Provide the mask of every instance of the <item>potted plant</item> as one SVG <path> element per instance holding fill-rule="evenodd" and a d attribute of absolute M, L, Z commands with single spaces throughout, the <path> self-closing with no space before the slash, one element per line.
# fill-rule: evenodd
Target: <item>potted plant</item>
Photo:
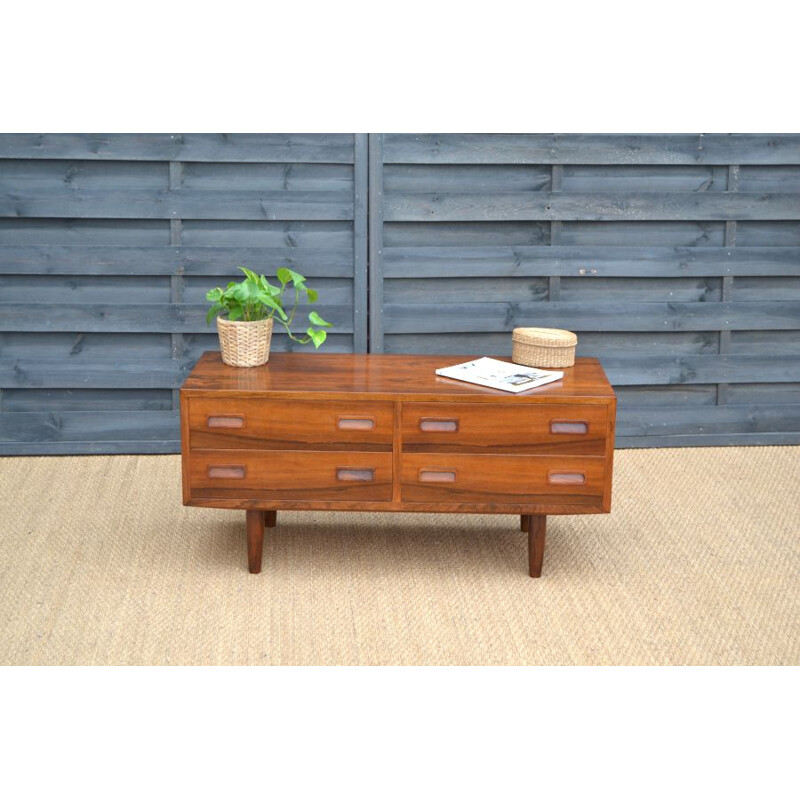
<path fill-rule="evenodd" d="M 313 311 L 307 316 L 311 324 L 307 329 L 305 337 L 299 338 L 292 333 L 291 327 L 302 292 L 310 304 L 318 299 L 317 292 L 307 287 L 305 277 L 287 268 L 279 268 L 275 274 L 281 286 L 271 285 L 264 275 L 258 275 L 248 268 L 241 266 L 244 277 L 240 282 L 230 282 L 224 290 L 218 287 L 208 292 L 205 298 L 213 303 L 207 315 L 207 324 L 216 315 L 223 362 L 233 366 L 247 367 L 260 366 L 268 361 L 274 319 L 284 326 L 290 338 L 301 344 L 313 342 L 316 349 L 323 344 L 327 335 L 324 329 L 332 326 Z M 289 314 L 285 311 L 283 297 L 290 284 L 294 293 L 294 301 Z"/>

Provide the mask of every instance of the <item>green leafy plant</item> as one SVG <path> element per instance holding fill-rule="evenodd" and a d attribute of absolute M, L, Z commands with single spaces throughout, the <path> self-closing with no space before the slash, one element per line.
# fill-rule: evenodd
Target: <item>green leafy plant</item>
<path fill-rule="evenodd" d="M 264 275 L 258 275 L 248 268 L 239 266 L 245 277 L 239 282 L 230 282 L 224 290 L 218 287 L 208 292 L 205 297 L 212 305 L 206 318 L 208 324 L 218 314 L 227 314 L 228 320 L 249 322 L 274 318 L 283 325 L 291 339 L 302 344 L 313 342 L 317 349 L 328 337 L 324 329 L 332 326 L 313 311 L 308 314 L 311 325 L 307 328 L 305 337 L 299 338 L 292 333 L 291 327 L 302 292 L 309 303 L 315 303 L 319 294 L 305 285 L 306 277 L 288 268 L 279 268 L 275 274 L 281 286 L 270 284 Z M 284 294 L 290 286 L 295 298 L 290 313 L 286 313 L 284 305 Z"/>

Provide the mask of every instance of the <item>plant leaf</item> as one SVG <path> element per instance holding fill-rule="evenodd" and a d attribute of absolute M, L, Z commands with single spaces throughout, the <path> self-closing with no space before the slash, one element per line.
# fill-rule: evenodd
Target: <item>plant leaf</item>
<path fill-rule="evenodd" d="M 310 327 L 309 327 L 306 332 L 309 336 L 317 349 L 326 341 L 327 335 L 324 330 L 316 330 Z"/>
<path fill-rule="evenodd" d="M 282 319 L 286 320 L 287 317 L 281 305 L 269 294 L 265 292 L 261 292 L 257 297 L 257 300 L 264 305 L 273 309 L 279 314 Z"/>
<path fill-rule="evenodd" d="M 332 324 L 322 319 L 316 311 L 312 311 L 308 316 L 309 320 L 315 325 L 328 328 L 333 326 Z"/>
<path fill-rule="evenodd" d="M 318 297 L 318 292 L 312 289 L 306 288 L 307 299 L 309 303 L 313 303 L 317 301 Z"/>
<path fill-rule="evenodd" d="M 272 296 L 276 296 L 281 293 L 281 289 L 269 283 L 269 282 L 263 274 L 259 279 L 259 284 L 262 290 L 266 292 Z"/>
<path fill-rule="evenodd" d="M 258 283 L 258 276 L 251 270 L 243 266 L 238 267 L 245 275 L 248 280 Z"/>
<path fill-rule="evenodd" d="M 252 285 L 246 282 L 240 282 L 242 283 L 236 284 L 232 292 L 232 297 L 242 304 L 246 304 L 251 297 L 252 291 Z"/>
<path fill-rule="evenodd" d="M 288 268 L 281 268 L 278 272 L 279 274 L 288 275 L 290 277 L 284 281 L 279 277 L 283 283 L 287 283 L 290 279 L 295 288 L 304 288 L 304 285 L 306 278 L 300 274 Z"/>
<path fill-rule="evenodd" d="M 209 310 L 206 316 L 206 320 L 207 324 L 210 324 L 212 320 L 220 311 L 224 309 L 223 305 L 219 303 L 214 303 Z"/>
<path fill-rule="evenodd" d="M 276 276 L 283 286 L 292 281 L 292 271 L 287 268 L 279 268 L 276 273 Z"/>

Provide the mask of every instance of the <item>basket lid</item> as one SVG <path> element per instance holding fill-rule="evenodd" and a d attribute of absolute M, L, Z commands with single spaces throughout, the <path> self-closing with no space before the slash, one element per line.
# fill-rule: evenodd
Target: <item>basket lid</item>
<path fill-rule="evenodd" d="M 544 347 L 565 347 L 577 345 L 577 335 L 569 330 L 534 327 L 521 327 L 513 329 L 512 336 L 512 340 L 536 345 Z"/>

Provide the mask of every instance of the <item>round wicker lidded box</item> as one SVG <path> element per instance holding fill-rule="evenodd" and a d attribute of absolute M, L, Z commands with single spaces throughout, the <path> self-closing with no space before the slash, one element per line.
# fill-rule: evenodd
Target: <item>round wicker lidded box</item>
<path fill-rule="evenodd" d="M 514 328 L 512 335 L 513 346 L 512 353 L 512 362 L 519 364 L 535 367 L 570 367 L 574 365 L 577 342 L 577 334 L 566 330 L 534 327 L 528 328 Z"/>

